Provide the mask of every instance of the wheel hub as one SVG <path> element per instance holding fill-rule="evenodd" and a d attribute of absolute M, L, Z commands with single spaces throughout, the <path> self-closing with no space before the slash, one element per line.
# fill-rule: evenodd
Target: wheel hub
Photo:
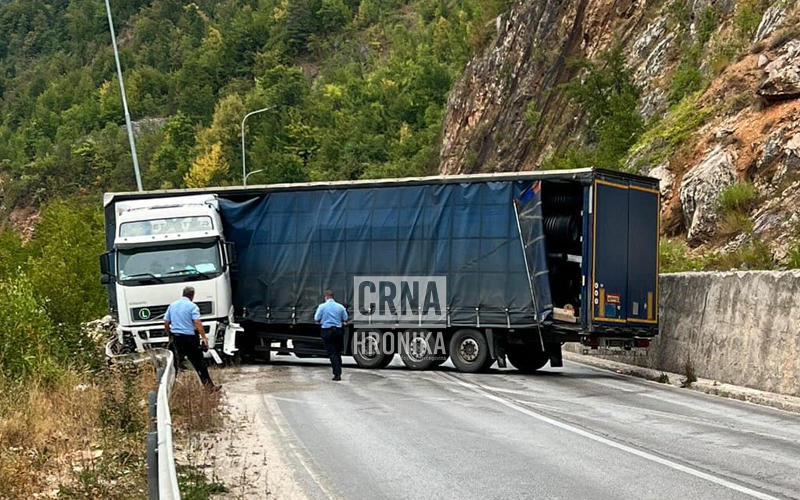
<path fill-rule="evenodd" d="M 408 357 L 415 361 L 421 361 L 425 359 L 428 354 L 428 343 L 424 338 L 416 337 L 409 341 Z"/>
<path fill-rule="evenodd" d="M 459 347 L 459 354 L 463 361 L 471 363 L 475 361 L 478 357 L 480 352 L 479 346 L 475 340 L 471 338 L 467 338 L 462 341 Z"/>
<path fill-rule="evenodd" d="M 379 346 L 379 340 L 375 335 L 369 334 L 363 337 L 359 343 L 359 352 L 361 356 L 367 359 L 373 359 L 377 357 L 380 353 Z"/>

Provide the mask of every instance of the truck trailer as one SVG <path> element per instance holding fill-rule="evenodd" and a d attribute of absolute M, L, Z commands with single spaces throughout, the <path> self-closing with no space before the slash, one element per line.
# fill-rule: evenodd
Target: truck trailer
<path fill-rule="evenodd" d="M 561 366 L 561 345 L 576 341 L 591 349 L 645 349 L 658 332 L 658 249 L 660 196 L 656 179 L 600 169 L 462 175 L 105 194 L 106 252 L 100 259 L 104 283 L 108 285 L 110 313 L 118 320 L 119 343 L 132 351 L 167 344 L 162 321 L 168 304 L 180 297 L 182 287 L 192 284 L 210 343 L 227 356 L 266 360 L 276 353 L 310 357 L 326 355 L 313 316 L 326 288 L 334 291 L 352 319 L 345 329 L 345 352 L 364 368 L 385 368 L 397 353 L 410 369 L 429 369 L 449 359 L 460 371 L 477 372 L 508 359 L 517 369 L 530 373 L 546 365 Z"/>

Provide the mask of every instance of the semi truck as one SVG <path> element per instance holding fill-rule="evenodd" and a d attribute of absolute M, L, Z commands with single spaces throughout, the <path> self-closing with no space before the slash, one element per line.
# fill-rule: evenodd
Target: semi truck
<path fill-rule="evenodd" d="M 449 359 L 459 371 L 476 372 L 507 361 L 523 372 L 562 365 L 561 346 L 569 341 L 583 344 L 587 349 L 646 349 L 658 332 L 658 252 L 660 197 L 657 179 L 601 169 L 582 169 L 332 182 L 321 182 L 105 194 L 106 252 L 100 260 L 103 283 L 107 285 L 110 312 L 118 321 L 118 342 L 127 349 L 141 351 L 168 343 L 162 323 L 168 304 L 180 297 L 183 286 L 192 285 L 210 344 L 225 355 L 267 361 L 274 355 L 293 353 L 298 357 L 325 356 L 314 314 L 325 289 L 333 290 L 352 320 L 345 326 L 345 351 L 363 368 L 385 368 L 397 354 L 410 369 L 431 369 Z"/>

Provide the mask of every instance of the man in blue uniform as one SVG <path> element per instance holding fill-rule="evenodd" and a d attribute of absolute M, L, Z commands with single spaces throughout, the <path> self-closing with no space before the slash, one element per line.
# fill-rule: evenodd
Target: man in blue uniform
<path fill-rule="evenodd" d="M 334 294 L 331 290 L 326 290 L 324 293 L 325 302 L 319 305 L 315 314 L 315 321 L 321 325 L 321 334 L 326 350 L 331 362 L 334 381 L 341 381 L 342 365 L 341 355 L 344 345 L 344 340 L 343 325 L 347 323 L 348 317 L 346 310 L 343 306 L 335 301 Z"/>
<path fill-rule="evenodd" d="M 208 350 L 208 340 L 200 318 L 199 308 L 193 301 L 195 291 L 193 287 L 184 287 L 182 298 L 172 303 L 167 310 L 164 323 L 166 332 L 172 341 L 178 356 L 176 366 L 181 366 L 184 357 L 188 358 L 206 389 L 213 392 L 218 391 L 222 386 L 213 385 L 203 358 L 203 352 Z M 202 338 L 202 349 L 200 340 Z"/>

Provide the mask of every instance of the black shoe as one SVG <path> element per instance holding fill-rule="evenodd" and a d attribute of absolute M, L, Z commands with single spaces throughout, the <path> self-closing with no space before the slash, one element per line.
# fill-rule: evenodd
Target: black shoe
<path fill-rule="evenodd" d="M 341 381 L 341 376 L 339 375 L 333 375 L 335 376 L 331 379 L 334 381 Z"/>

